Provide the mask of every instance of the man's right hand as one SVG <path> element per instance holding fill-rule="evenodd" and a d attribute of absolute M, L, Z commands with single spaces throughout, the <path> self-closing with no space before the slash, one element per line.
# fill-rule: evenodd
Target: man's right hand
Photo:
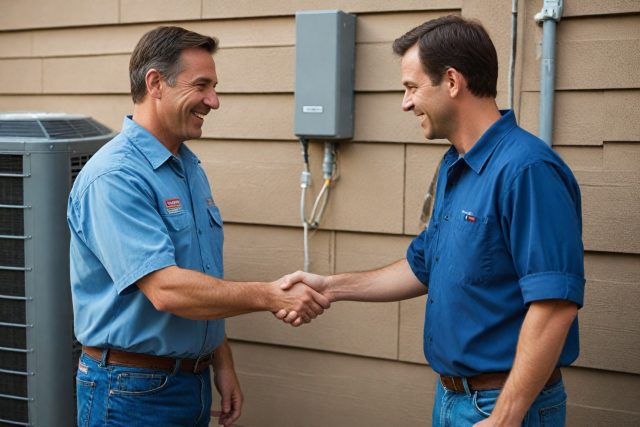
<path fill-rule="evenodd" d="M 327 281 L 325 276 L 299 271 L 293 273 L 285 276 L 279 280 L 281 290 L 293 290 L 297 287 L 304 286 L 311 288 L 330 303 L 330 296 L 326 294 L 327 288 Z M 283 308 L 273 314 L 277 317 L 277 318 L 294 326 L 299 326 L 303 323 L 309 323 L 305 317 L 295 310 L 288 310 Z"/>
<path fill-rule="evenodd" d="M 308 323 L 330 307 L 330 301 L 323 295 L 300 281 L 293 282 L 289 277 L 298 274 L 297 273 L 286 276 L 270 284 L 272 288 L 274 314 L 279 313 L 295 313 L 295 318 L 296 322 L 288 321 L 294 326 L 299 326 L 303 323 Z"/>

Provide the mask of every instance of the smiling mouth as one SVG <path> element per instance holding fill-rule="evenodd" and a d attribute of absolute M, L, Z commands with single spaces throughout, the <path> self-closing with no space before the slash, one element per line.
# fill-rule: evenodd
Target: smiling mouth
<path fill-rule="evenodd" d="M 204 118 L 206 114 L 196 112 L 192 111 L 191 113 L 195 116 L 201 120 L 204 120 Z"/>

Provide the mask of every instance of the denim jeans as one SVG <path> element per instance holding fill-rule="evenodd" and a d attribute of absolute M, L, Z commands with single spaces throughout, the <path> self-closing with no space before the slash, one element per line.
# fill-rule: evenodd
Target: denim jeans
<path fill-rule="evenodd" d="M 98 426 L 153 426 L 157 427 L 172 426 L 180 427 L 187 426 L 207 427 L 210 421 L 211 393 L 209 368 L 197 374 L 183 372 L 175 368 L 173 372 L 115 365 L 105 365 L 102 361 L 94 359 L 83 353 L 80 360 L 76 378 L 77 402 L 77 423 L 79 427 Z"/>
<path fill-rule="evenodd" d="M 501 389 L 491 390 L 460 392 L 447 391 L 442 385 L 441 381 L 437 380 L 436 392 L 432 420 L 432 427 L 468 427 L 488 417 L 494 408 Z M 566 396 L 563 381 L 559 381 L 544 388 L 535 400 L 526 414 L 523 421 L 522 426 L 527 427 L 541 426 L 548 427 L 560 427 L 565 425 L 566 413 Z"/>

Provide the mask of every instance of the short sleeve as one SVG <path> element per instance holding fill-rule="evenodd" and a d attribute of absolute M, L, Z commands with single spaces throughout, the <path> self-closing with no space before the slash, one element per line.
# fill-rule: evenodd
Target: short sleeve
<path fill-rule="evenodd" d="M 146 189 L 140 179 L 121 171 L 113 171 L 101 176 L 91 183 L 80 197 L 71 203 L 72 210 L 69 220 L 76 233 L 100 261 L 114 283 L 117 292 L 121 293 L 138 280 L 148 274 L 159 269 L 176 264 L 174 248 L 165 225 L 155 206 L 155 201 Z"/>
<path fill-rule="evenodd" d="M 504 200 L 502 226 L 513 258 L 525 304 L 538 300 L 559 299 L 571 301 L 582 307 L 584 298 L 584 253 L 582 240 L 581 205 L 579 188 L 571 173 L 557 165 L 544 162 L 539 162 L 525 168 L 514 180 Z"/>
<path fill-rule="evenodd" d="M 425 261 L 429 258 L 425 254 L 427 252 L 429 241 L 428 242 L 429 228 L 427 228 L 418 235 L 412 242 L 408 248 L 406 256 L 409 265 L 415 275 L 427 288 L 429 283 L 430 269 Z"/>

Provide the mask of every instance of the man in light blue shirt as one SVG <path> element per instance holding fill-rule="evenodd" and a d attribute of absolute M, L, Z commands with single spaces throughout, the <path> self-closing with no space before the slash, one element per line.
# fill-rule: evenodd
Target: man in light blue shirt
<path fill-rule="evenodd" d="M 95 154 L 77 177 L 69 198 L 68 221 L 71 233 L 71 280 L 76 337 L 84 347 L 77 372 L 78 425 L 116 425 L 209 426 L 211 399 L 209 366 L 213 365 L 214 381 L 222 397 L 220 423 L 229 426 L 240 416 L 243 398 L 234 369 L 231 352 L 224 333 L 224 318 L 254 311 L 300 310 L 308 323 L 329 306 L 328 299 L 302 284 L 292 291 L 283 291 L 279 286 L 283 279 L 272 283 L 235 283 L 223 280 L 223 222 L 199 160 L 183 142 L 200 137 L 205 115 L 219 107 L 215 66 L 212 56 L 217 47 L 217 40 L 177 27 L 160 27 L 144 35 L 133 52 L 130 64 L 131 91 L 134 104 L 134 115 L 124 119 L 122 132 Z"/>

